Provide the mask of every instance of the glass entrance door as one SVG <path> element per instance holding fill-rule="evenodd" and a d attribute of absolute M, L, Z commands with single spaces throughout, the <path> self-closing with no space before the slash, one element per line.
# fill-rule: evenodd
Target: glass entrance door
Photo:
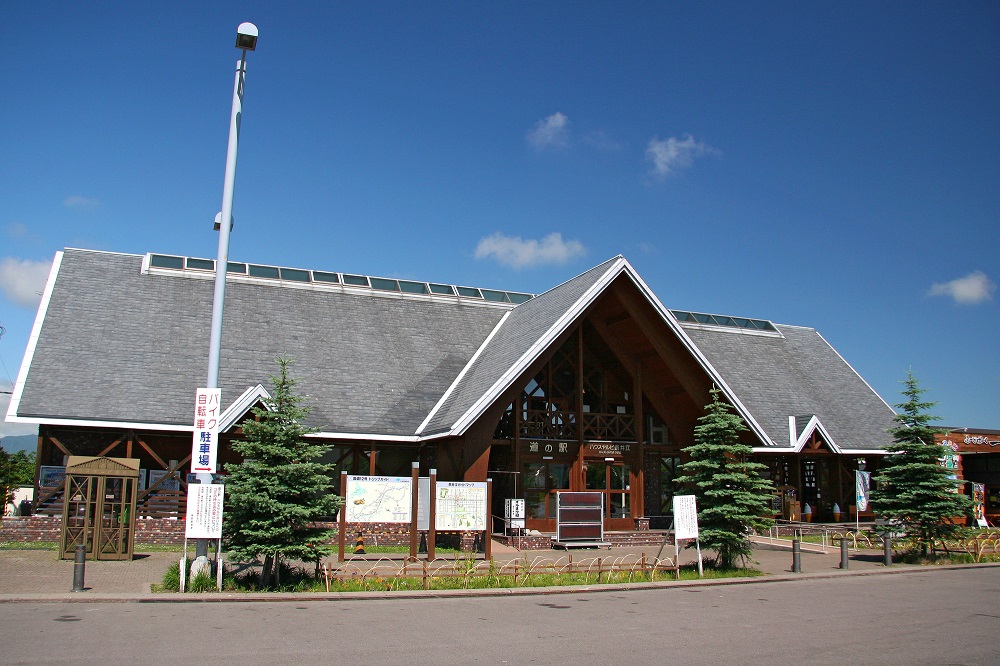
<path fill-rule="evenodd" d="M 526 462 L 523 466 L 523 485 L 526 508 L 527 527 L 552 532 L 555 528 L 556 510 L 556 495 L 558 491 L 570 490 L 570 473 L 571 465 L 567 463 L 543 462 Z"/>
<path fill-rule="evenodd" d="M 587 461 L 586 466 L 585 486 L 587 491 L 601 491 L 604 495 L 604 509 L 606 526 L 626 529 L 631 527 L 631 505 L 630 468 L 626 463 L 603 461 Z M 614 523 L 622 520 L 620 524 Z"/>

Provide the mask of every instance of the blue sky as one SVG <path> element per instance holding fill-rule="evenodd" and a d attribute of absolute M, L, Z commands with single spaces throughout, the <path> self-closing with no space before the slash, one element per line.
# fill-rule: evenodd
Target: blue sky
<path fill-rule="evenodd" d="M 0 382 L 7 391 L 17 375 L 48 264 L 62 247 L 216 257 L 217 238 L 210 225 L 220 207 L 239 22 L 254 21 L 260 29 L 259 47 L 249 58 L 230 255 L 232 260 L 541 292 L 618 253 L 624 254 L 668 307 L 814 326 L 889 403 L 899 402 L 900 382 L 912 367 L 945 425 L 1000 429 L 998 213 L 1000 198 L 1000 4 L 987 2 L 739 3 L 596 2 L 150 3 L 43 3 L 12 0 L 0 5 L 0 326 Z M 31 428 L 0 423 L 0 434 L 19 434 Z"/>

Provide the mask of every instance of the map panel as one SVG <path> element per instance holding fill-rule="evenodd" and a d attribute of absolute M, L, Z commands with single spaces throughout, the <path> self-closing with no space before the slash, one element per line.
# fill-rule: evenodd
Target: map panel
<path fill-rule="evenodd" d="M 435 520 L 436 530 L 443 530 L 482 531 L 486 529 L 487 505 L 487 484 L 483 482 L 439 482 L 436 486 L 436 501 Z"/>
<path fill-rule="evenodd" d="M 350 476 L 347 479 L 346 518 L 347 522 L 362 522 L 369 523 L 376 522 L 407 523 L 411 522 L 412 493 L 412 479 L 407 477 Z"/>

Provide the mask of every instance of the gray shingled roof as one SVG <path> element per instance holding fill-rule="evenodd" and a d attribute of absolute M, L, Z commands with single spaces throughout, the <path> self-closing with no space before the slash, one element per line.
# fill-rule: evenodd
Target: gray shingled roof
<path fill-rule="evenodd" d="M 851 450 L 883 449 L 891 443 L 891 438 L 885 431 L 893 425 L 894 411 L 881 399 L 815 329 L 781 325 L 775 325 L 783 337 L 743 333 L 739 331 L 684 326 L 685 331 L 777 446 L 789 447 L 789 416 L 796 416 L 796 430 L 801 431 L 813 414 L 817 417 L 839 448 Z"/>
<path fill-rule="evenodd" d="M 226 406 L 257 383 L 267 387 L 279 353 L 296 359 L 291 371 L 314 410 L 308 423 L 327 433 L 413 437 L 426 419 L 421 437 L 467 426 L 591 301 L 586 295 L 628 267 L 623 258 L 616 257 L 512 309 L 468 304 L 455 299 L 415 298 L 285 286 L 278 283 L 229 281 L 219 377 Z M 142 256 L 66 249 L 17 407 L 17 416 L 48 421 L 102 421 L 165 427 L 189 427 L 195 389 L 205 383 L 214 281 L 155 272 L 142 274 Z M 796 416 L 796 436 L 814 414 L 840 449 L 880 450 L 891 443 L 886 432 L 895 414 L 814 329 L 778 325 L 782 337 L 687 326 L 682 328 L 776 446 L 789 446 L 789 416 Z"/>
<path fill-rule="evenodd" d="M 559 334 L 565 325 L 557 331 L 553 328 L 616 263 L 621 263 L 621 257 L 615 257 L 552 289 L 513 309 L 510 314 L 420 434 L 427 435 L 450 430 L 512 368 L 515 375 L 546 350 L 540 349 L 528 359 L 525 355 L 549 333 Z M 498 386 L 499 391 L 507 386 Z"/>
<path fill-rule="evenodd" d="M 267 387 L 279 353 L 296 359 L 291 371 L 314 410 L 308 423 L 328 432 L 411 436 L 506 311 L 500 308 L 469 305 L 443 299 L 411 299 L 231 282 L 227 288 L 220 371 L 224 405 L 233 401 L 246 389 L 259 383 Z M 190 426 L 195 389 L 205 383 L 214 281 L 159 274 L 141 274 L 142 256 L 66 249 L 18 406 L 18 417 Z"/>

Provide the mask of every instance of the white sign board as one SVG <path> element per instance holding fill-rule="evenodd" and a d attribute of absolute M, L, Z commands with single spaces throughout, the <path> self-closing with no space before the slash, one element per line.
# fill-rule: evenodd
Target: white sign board
<path fill-rule="evenodd" d="M 440 482 L 436 483 L 436 495 L 435 526 L 437 530 L 454 530 L 481 531 L 486 529 L 487 505 L 486 507 L 487 487 L 485 482 Z"/>
<path fill-rule="evenodd" d="M 508 527 L 515 529 L 523 529 L 525 526 L 526 510 L 526 503 L 525 499 L 505 499 L 505 517 Z"/>
<path fill-rule="evenodd" d="M 430 497 L 430 477 L 418 477 L 418 499 L 417 522 L 417 529 L 420 531 L 429 531 L 430 527 L 429 513 Z"/>
<path fill-rule="evenodd" d="M 690 539 L 697 539 L 699 535 L 696 502 L 696 498 L 692 495 L 685 496 L 673 496 L 673 508 L 675 532 L 675 540 Z"/>
<path fill-rule="evenodd" d="M 191 463 L 191 471 L 195 473 L 213 473 L 217 472 L 218 425 L 221 412 L 221 389 L 198 388 L 196 393 Z"/>
<path fill-rule="evenodd" d="M 378 522 L 395 523 L 410 523 L 412 506 L 412 479 L 408 477 L 347 476 L 346 521 L 368 523 Z"/>
<path fill-rule="evenodd" d="M 223 506 L 225 486 L 221 484 L 189 484 L 188 488 L 185 537 L 191 539 L 220 539 L 222 535 Z"/>

